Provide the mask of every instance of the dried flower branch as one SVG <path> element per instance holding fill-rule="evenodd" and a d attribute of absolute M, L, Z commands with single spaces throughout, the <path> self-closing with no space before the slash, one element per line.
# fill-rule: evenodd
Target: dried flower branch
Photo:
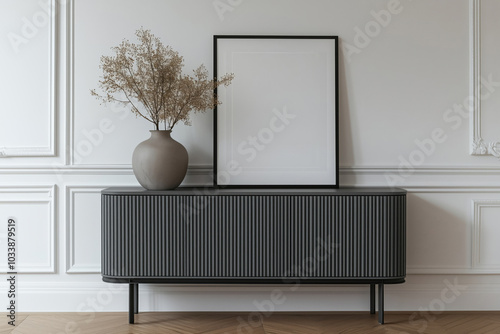
<path fill-rule="evenodd" d="M 183 58 L 169 46 L 166 46 L 148 30 L 140 29 L 135 32 L 140 44 L 135 44 L 125 39 L 119 46 L 111 48 L 115 52 L 115 56 L 102 56 L 100 67 L 103 73 L 102 78 L 99 82 L 99 86 L 106 95 L 100 95 L 95 90 L 91 90 L 91 94 L 104 103 L 115 102 L 130 104 L 132 112 L 154 124 L 156 130 L 160 129 L 160 123 L 164 121 L 165 129 L 171 129 L 180 121 L 187 125 L 191 125 L 190 118 L 190 111 L 203 112 L 221 103 L 214 92 L 215 88 L 221 85 L 228 86 L 234 78 L 233 74 L 226 75 L 219 80 L 210 80 L 206 68 L 202 65 L 193 71 L 192 76 L 182 74 Z"/>

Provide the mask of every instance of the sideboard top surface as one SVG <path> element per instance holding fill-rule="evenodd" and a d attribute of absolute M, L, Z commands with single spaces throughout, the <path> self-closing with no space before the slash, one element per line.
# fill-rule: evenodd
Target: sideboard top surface
<path fill-rule="evenodd" d="M 147 190 L 141 187 L 112 187 L 102 190 L 102 195 L 109 195 L 138 196 L 136 195 L 153 196 L 205 195 L 212 196 L 237 195 L 303 195 L 348 195 L 352 196 L 375 195 L 387 195 L 391 196 L 404 195 L 408 192 L 400 188 L 360 187 L 348 187 L 335 189 L 315 188 L 260 188 L 256 189 L 238 188 L 230 188 L 230 189 L 206 187 L 180 187 L 173 190 L 159 191 L 155 191 Z"/>

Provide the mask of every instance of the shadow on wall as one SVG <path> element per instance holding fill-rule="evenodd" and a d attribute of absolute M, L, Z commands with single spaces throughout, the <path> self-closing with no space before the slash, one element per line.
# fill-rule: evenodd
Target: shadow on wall
<path fill-rule="evenodd" d="M 348 96 L 347 92 L 353 87 L 348 87 L 347 70 L 346 60 L 342 51 L 343 49 L 343 40 L 339 37 L 339 72 L 339 126 L 338 124 L 339 132 L 339 166 L 343 167 L 351 164 L 345 162 L 348 162 L 354 161 L 353 150 L 354 150 L 353 143 L 353 133 L 356 133 L 352 128 Z M 349 184 L 356 183 L 356 179 L 354 175 L 351 175 Z M 341 174 L 340 186 L 343 184 Z"/>

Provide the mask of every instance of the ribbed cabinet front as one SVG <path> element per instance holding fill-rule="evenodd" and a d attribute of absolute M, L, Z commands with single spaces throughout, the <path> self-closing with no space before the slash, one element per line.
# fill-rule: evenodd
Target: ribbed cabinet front
<path fill-rule="evenodd" d="M 406 195 L 336 195 L 299 194 L 281 195 L 250 194 L 242 195 L 226 194 L 158 195 L 102 194 L 102 276 L 124 278 L 146 277 L 159 278 L 378 278 L 397 278 L 406 276 Z"/>

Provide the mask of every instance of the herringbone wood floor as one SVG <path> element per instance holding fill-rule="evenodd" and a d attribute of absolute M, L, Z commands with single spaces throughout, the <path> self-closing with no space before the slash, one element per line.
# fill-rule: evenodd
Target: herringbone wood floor
<path fill-rule="evenodd" d="M 500 334 L 500 312 L 448 312 L 437 315 L 412 313 L 386 312 L 386 324 L 378 325 L 376 315 L 371 315 L 367 312 L 361 313 L 277 313 L 273 314 L 243 313 L 142 313 L 135 316 L 136 325 L 129 325 L 127 313 L 104 313 L 86 314 L 64 313 L 37 313 L 17 315 L 16 327 L 9 326 L 4 315 L 0 328 L 0 334 L 8 333 L 17 334 L 115 334 L 192 334 L 196 333 L 211 334 L 331 334 L 339 333 L 352 334 L 358 333 L 395 334 L 430 333 L 447 334 Z"/>

